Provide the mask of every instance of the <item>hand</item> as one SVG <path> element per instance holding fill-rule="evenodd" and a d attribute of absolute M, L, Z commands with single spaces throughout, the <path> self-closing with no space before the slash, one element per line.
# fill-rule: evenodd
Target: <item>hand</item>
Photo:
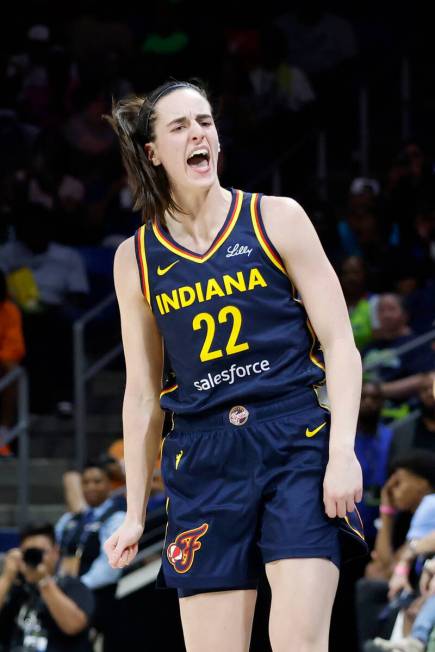
<path fill-rule="evenodd" d="M 432 595 L 435 591 L 435 558 L 426 562 L 425 563 L 420 579 L 419 585 L 420 591 L 422 595 Z"/>
<path fill-rule="evenodd" d="M 28 584 L 37 584 L 41 580 L 47 578 L 50 574 L 46 566 L 43 561 L 36 568 L 23 564 L 22 573 L 24 575 L 25 579 Z"/>
<path fill-rule="evenodd" d="M 393 490 L 397 482 L 397 476 L 394 472 L 387 481 L 382 488 L 381 493 L 381 505 L 384 505 L 395 508 L 393 493 Z"/>
<path fill-rule="evenodd" d="M 347 512 L 352 512 L 355 508 L 355 502 L 360 502 L 362 499 L 362 474 L 361 467 L 353 451 L 350 456 L 345 454 L 337 453 L 330 457 L 326 470 L 323 485 L 323 499 L 326 513 L 330 518 L 341 517 L 345 517 Z"/>
<path fill-rule="evenodd" d="M 136 521 L 127 520 L 127 517 L 123 523 L 107 540 L 104 545 L 104 550 L 108 558 L 109 563 L 112 568 L 123 568 L 131 563 L 138 551 L 138 542 L 142 535 L 144 529 L 142 524 Z"/>
<path fill-rule="evenodd" d="M 411 587 L 408 580 L 407 576 L 400 574 L 396 574 L 394 572 L 390 579 L 389 584 L 388 598 L 390 601 L 399 593 L 404 589 L 411 590 Z"/>
<path fill-rule="evenodd" d="M 16 548 L 9 550 L 5 557 L 2 575 L 8 583 L 12 584 L 15 580 L 18 574 L 18 573 L 22 571 L 22 554 L 20 550 Z"/>

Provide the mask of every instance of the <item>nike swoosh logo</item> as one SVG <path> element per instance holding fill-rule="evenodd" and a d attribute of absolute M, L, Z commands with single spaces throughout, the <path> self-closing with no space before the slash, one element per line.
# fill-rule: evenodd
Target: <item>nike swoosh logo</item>
<path fill-rule="evenodd" d="M 175 466 L 176 470 L 177 470 L 182 457 L 184 453 L 184 452 L 182 449 L 176 456 L 176 461 Z"/>
<path fill-rule="evenodd" d="M 179 262 L 179 259 L 178 259 L 172 263 L 168 266 L 164 268 L 161 268 L 159 265 L 157 269 L 157 274 L 160 276 L 162 276 L 168 272 L 171 268 Z"/>
<path fill-rule="evenodd" d="M 326 422 L 323 423 L 315 429 L 311 431 L 307 428 L 306 429 L 306 437 L 312 437 L 318 433 L 326 424 Z"/>

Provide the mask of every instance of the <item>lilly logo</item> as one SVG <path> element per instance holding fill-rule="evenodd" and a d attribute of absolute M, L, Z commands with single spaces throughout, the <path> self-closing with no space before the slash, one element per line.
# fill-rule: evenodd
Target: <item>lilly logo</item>
<path fill-rule="evenodd" d="M 176 537 L 175 541 L 169 544 L 167 548 L 167 557 L 176 572 L 182 574 L 190 570 L 193 563 L 195 554 L 203 545 L 199 540 L 208 530 L 208 524 L 204 523 L 199 527 L 183 532 Z"/>

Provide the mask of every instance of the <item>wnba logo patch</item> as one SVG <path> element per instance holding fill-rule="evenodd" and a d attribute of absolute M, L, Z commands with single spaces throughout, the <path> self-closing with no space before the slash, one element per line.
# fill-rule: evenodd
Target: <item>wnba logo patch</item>
<path fill-rule="evenodd" d="M 189 571 L 193 563 L 195 552 L 199 550 L 202 545 L 199 540 L 208 530 L 209 524 L 205 523 L 199 527 L 183 532 L 176 537 L 175 541 L 169 544 L 167 548 L 167 557 L 177 573 L 184 573 Z"/>

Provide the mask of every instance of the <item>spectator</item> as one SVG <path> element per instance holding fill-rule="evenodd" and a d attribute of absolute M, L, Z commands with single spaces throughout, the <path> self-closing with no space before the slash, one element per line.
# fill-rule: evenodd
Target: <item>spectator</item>
<path fill-rule="evenodd" d="M 379 330 L 376 339 L 363 350 L 363 360 L 367 379 L 374 380 L 382 383 L 382 390 L 384 397 L 397 400 L 411 397 L 417 393 L 421 379 L 420 374 L 435 369 L 435 352 L 430 345 L 421 346 L 409 351 L 402 351 L 401 347 L 413 341 L 415 337 L 408 324 L 408 315 L 403 300 L 398 294 L 382 294 L 379 299 L 378 308 Z"/>
<path fill-rule="evenodd" d="M 379 323 L 376 310 L 379 298 L 378 294 L 371 294 L 367 288 L 367 273 L 363 258 L 356 256 L 350 256 L 341 263 L 340 280 L 348 309 L 355 341 L 358 348 L 361 349 L 372 341 L 374 335 L 379 327 Z"/>
<path fill-rule="evenodd" d="M 25 349 L 21 318 L 21 314 L 17 306 L 8 299 L 7 294 L 6 281 L 4 273 L 0 269 L 0 378 L 4 376 L 19 364 L 24 357 Z M 13 384 L 7 387 L 0 395 L 0 456 L 7 456 L 11 454 L 11 450 L 8 444 L 2 445 L 2 438 L 7 434 L 8 430 L 14 423 L 16 407 L 16 386 Z"/>
<path fill-rule="evenodd" d="M 85 267 L 79 254 L 71 248 L 60 245 L 50 240 L 50 215 L 41 205 L 29 205 L 26 215 L 17 224 L 17 241 L 8 242 L 0 248 L 0 267 L 7 275 L 8 286 L 23 310 L 24 335 L 27 347 L 26 364 L 29 371 L 31 398 L 31 408 L 34 412 L 50 410 L 56 407 L 64 413 L 70 414 L 72 409 L 72 339 L 71 320 L 78 316 L 85 303 L 85 298 L 89 290 Z"/>
<path fill-rule="evenodd" d="M 7 553 L 2 573 L 0 577 L 0 645 L 3 644 L 5 650 L 48 650 L 52 652 L 92 652 L 92 647 L 89 641 L 89 628 L 94 608 L 94 600 L 91 592 L 77 577 L 56 577 L 56 569 L 59 558 L 59 551 L 55 541 L 53 528 L 49 525 L 29 527 L 22 532 L 20 548 L 11 550 Z"/>
<path fill-rule="evenodd" d="M 435 453 L 435 368 L 433 372 L 422 375 L 419 394 L 420 403 L 416 406 L 419 411 L 419 415 L 413 419 L 408 419 L 396 426 L 392 443 L 390 450 L 390 460 L 394 461 L 395 458 L 412 450 L 419 449 L 429 450 Z"/>
<path fill-rule="evenodd" d="M 364 383 L 362 389 L 361 403 L 357 427 L 355 446 L 355 451 L 362 468 L 364 492 L 363 499 L 358 508 L 363 521 L 366 539 L 370 547 L 373 547 L 376 534 L 375 522 L 379 514 L 379 508 L 380 492 L 386 481 L 388 470 L 388 455 L 393 434 L 391 430 L 381 422 L 380 417 L 383 404 L 383 400 L 379 385 L 372 383 Z"/>
<path fill-rule="evenodd" d="M 103 543 L 119 526 L 124 519 L 125 514 L 110 496 L 111 486 L 109 475 L 106 468 L 98 463 L 90 461 L 85 467 L 82 476 L 82 486 L 87 508 L 78 514 L 67 513 L 62 516 L 56 525 L 56 537 L 61 549 L 63 572 L 79 576 L 84 584 L 93 591 L 96 602 L 95 627 L 104 636 L 104 652 L 119 651 L 116 629 L 115 598 L 116 585 L 121 575 L 121 570 L 111 568 L 103 549 Z"/>
<path fill-rule="evenodd" d="M 414 524 L 420 522 L 420 516 L 426 512 L 426 505 L 423 500 L 435 492 L 435 453 L 420 450 L 411 452 L 396 459 L 389 478 L 381 491 L 380 521 L 371 562 L 367 565 L 364 578 L 358 581 L 356 588 L 358 634 L 361 647 L 365 641 L 373 639 L 377 636 L 389 637 L 399 608 L 384 609 L 388 604 L 389 582 L 393 575 L 395 568 L 407 546 L 406 541 L 410 529 L 408 516 L 415 515 Z M 426 529 L 423 534 L 429 534 L 433 521 L 424 521 Z M 421 504 L 423 510 L 416 514 Z"/>

